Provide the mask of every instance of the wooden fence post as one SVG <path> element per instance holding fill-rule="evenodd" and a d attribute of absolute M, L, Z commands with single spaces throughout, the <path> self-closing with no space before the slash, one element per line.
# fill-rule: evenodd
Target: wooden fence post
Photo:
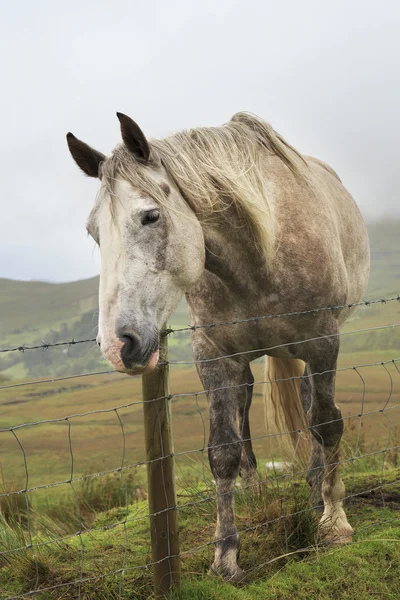
<path fill-rule="evenodd" d="M 156 599 L 165 598 L 172 589 L 180 590 L 180 566 L 177 512 L 176 508 L 177 503 L 172 433 L 171 428 L 171 412 L 169 394 L 169 364 L 161 364 L 155 371 L 142 377 L 145 442 L 148 480 L 148 497 L 150 520 L 152 553 L 154 588 Z M 168 348 L 167 335 L 160 339 L 159 356 L 160 363 L 168 363 Z"/>

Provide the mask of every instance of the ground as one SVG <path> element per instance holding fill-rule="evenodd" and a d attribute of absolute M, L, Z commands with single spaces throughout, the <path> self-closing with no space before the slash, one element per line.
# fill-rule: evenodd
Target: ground
<path fill-rule="evenodd" d="M 282 473 L 268 473 L 267 484 L 243 490 L 238 487 L 236 498 L 239 530 L 244 531 L 240 562 L 245 571 L 245 580 L 237 587 L 207 575 L 212 549 L 211 540 L 215 510 L 211 482 L 196 484 L 188 467 L 183 476 L 187 479 L 184 487 L 179 489 L 179 514 L 182 560 L 182 592 L 175 597 L 182 600 L 265 599 L 291 600 L 332 599 L 354 600 L 371 598 L 396 599 L 400 596 L 400 493 L 399 470 L 391 468 L 382 473 L 346 472 L 347 492 L 352 495 L 347 504 L 348 515 L 355 530 L 355 539 L 352 544 L 325 547 L 317 542 L 317 515 L 309 506 L 309 490 L 298 478 L 282 478 Z M 151 561 L 146 501 L 140 500 L 128 506 L 117 506 L 107 511 L 89 514 L 82 509 L 81 516 L 86 524 L 87 532 L 69 537 L 78 528 L 72 517 L 74 510 L 72 498 L 59 498 L 65 512 L 32 511 L 33 544 L 39 543 L 34 556 L 31 549 L 3 554 L 0 572 L 0 598 L 5 599 L 34 589 L 37 580 L 39 589 L 52 588 L 35 596 L 45 600 L 65 598 L 145 600 L 152 597 L 151 570 L 142 567 Z M 1 537 L 2 548 L 9 550 L 28 544 L 22 504 L 21 511 L 13 521 L 9 513 Z M 136 482 L 140 486 L 141 474 L 135 474 Z M 72 583 L 78 579 L 82 580 L 81 586 Z M 92 502 L 97 497 L 92 489 Z M 364 459 L 363 468 L 368 466 Z"/>

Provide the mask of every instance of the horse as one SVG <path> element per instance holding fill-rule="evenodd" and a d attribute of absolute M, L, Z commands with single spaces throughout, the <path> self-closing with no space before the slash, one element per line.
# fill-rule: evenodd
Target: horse
<path fill-rule="evenodd" d="M 341 412 L 335 401 L 335 373 L 339 348 L 339 329 L 365 293 L 369 275 L 369 244 L 365 224 L 356 204 L 334 170 L 323 161 L 302 155 L 284 140 L 267 122 L 251 114 L 239 112 L 224 125 L 180 131 L 162 139 L 148 140 L 138 125 L 129 117 L 118 112 L 122 141 L 107 158 L 68 132 L 67 142 L 74 161 L 87 176 L 100 179 L 100 190 L 87 222 L 87 230 L 99 246 L 101 257 L 98 342 L 104 356 L 117 370 L 128 374 L 147 373 L 158 366 L 160 333 L 179 302 L 185 294 L 192 319 L 192 348 L 197 370 L 208 396 L 210 421 L 208 456 L 216 487 L 217 520 L 211 572 L 234 582 L 244 575 L 238 564 L 240 541 L 234 514 L 235 481 L 239 473 L 249 476 L 258 468 L 251 441 L 249 414 L 254 379 L 249 362 L 265 355 L 270 383 L 268 387 L 270 418 L 291 433 L 293 446 L 299 449 L 299 429 L 309 428 L 311 442 L 305 442 L 311 454 L 307 480 L 315 487 L 321 486 L 323 513 L 318 526 L 326 541 L 351 541 L 353 531 L 343 508 L 344 486 L 339 472 L 340 442 L 344 428 Z M 234 326 L 198 327 L 205 324 L 235 322 Z M 256 319 L 259 315 L 281 315 L 277 318 Z M 332 310 L 313 311 L 309 309 L 330 306 Z"/>

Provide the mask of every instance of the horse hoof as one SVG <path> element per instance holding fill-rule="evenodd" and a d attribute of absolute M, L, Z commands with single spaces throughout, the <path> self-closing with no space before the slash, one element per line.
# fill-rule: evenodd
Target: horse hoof
<path fill-rule="evenodd" d="M 223 566 L 217 567 L 213 564 L 212 564 L 209 570 L 209 575 L 213 577 L 221 577 L 225 581 L 229 583 L 237 583 L 241 581 L 244 577 L 244 571 L 237 566 L 233 572 L 229 571 L 225 568 Z"/>
<path fill-rule="evenodd" d="M 325 543 L 338 545 L 341 544 L 348 544 L 352 542 L 352 537 L 354 532 L 350 525 L 341 527 L 335 526 L 328 529 L 322 528 L 321 533 L 321 540 Z"/>
<path fill-rule="evenodd" d="M 333 544 L 348 544 L 352 542 L 353 531 L 350 527 L 350 529 L 340 529 L 336 531 L 335 531 L 333 536 L 331 535 L 329 539 L 330 543 Z"/>

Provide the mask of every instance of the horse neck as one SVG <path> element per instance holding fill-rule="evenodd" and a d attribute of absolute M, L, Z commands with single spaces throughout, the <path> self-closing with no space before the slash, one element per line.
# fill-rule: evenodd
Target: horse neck
<path fill-rule="evenodd" d="M 204 227 L 204 233 L 206 254 L 205 263 L 205 275 L 200 285 L 203 289 L 210 285 L 210 281 L 218 280 L 219 284 L 233 297 L 249 297 L 255 281 L 266 278 L 266 269 L 265 260 L 258 249 L 252 234 L 242 221 L 236 214 L 234 210 L 230 209 L 222 215 L 215 217 L 215 221 Z"/>

